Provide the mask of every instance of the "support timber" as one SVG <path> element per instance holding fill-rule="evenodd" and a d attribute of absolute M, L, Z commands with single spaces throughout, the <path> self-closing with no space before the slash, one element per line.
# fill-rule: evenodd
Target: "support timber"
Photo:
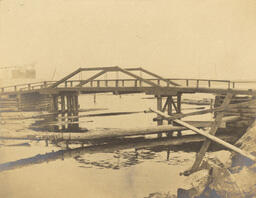
<path fill-rule="evenodd" d="M 195 161 L 193 165 L 192 166 L 191 171 L 190 169 L 189 174 L 193 173 L 193 172 L 197 171 L 206 153 L 211 143 L 212 142 L 208 139 L 206 139 L 203 144 L 199 152 L 200 153 L 197 153 Z M 214 122 L 209 132 L 209 134 L 214 135 L 216 134 L 218 128 L 220 127 L 222 119 L 224 115 L 224 112 L 217 112 L 217 114 Z M 222 105 L 220 106 L 223 108 L 227 107 L 227 106 L 230 102 L 234 94 L 228 93 L 225 98 Z"/>

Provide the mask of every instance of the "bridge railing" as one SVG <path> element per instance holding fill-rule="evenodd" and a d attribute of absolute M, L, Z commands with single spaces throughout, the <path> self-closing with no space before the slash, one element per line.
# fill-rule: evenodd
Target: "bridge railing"
<path fill-rule="evenodd" d="M 8 86 L 2 87 L 0 89 L 2 93 L 5 92 L 16 92 L 20 91 L 33 90 L 37 89 L 46 88 L 50 85 L 56 81 L 44 81 L 42 82 L 27 83 L 21 84 Z"/>
<path fill-rule="evenodd" d="M 181 86 L 186 87 L 192 87 L 201 88 L 205 87 L 212 88 L 235 88 L 235 83 L 231 81 L 223 80 L 218 80 L 198 79 L 187 79 L 173 78 L 169 79 L 165 79 L 165 81 L 164 81 L 160 79 L 145 79 L 150 81 L 153 82 L 159 86 L 166 87 L 172 86 L 170 82 L 175 82 Z M 141 80 L 135 79 L 108 79 L 106 80 L 93 80 L 88 82 L 83 86 L 86 87 L 142 87 L 151 86 Z M 79 83 L 82 81 L 78 80 L 69 80 L 71 81 L 67 81 L 60 87 L 74 87 Z"/>
<path fill-rule="evenodd" d="M 198 79 L 175 78 L 174 78 L 169 78 L 164 80 L 158 79 L 145 79 L 150 81 L 160 86 L 165 87 L 170 87 L 172 86 L 170 82 L 174 82 L 178 84 L 183 87 L 205 88 L 215 88 L 232 89 L 236 88 L 241 89 L 247 89 L 249 84 L 253 85 L 255 88 L 256 84 L 256 81 L 240 81 L 220 80 Z M 86 83 L 83 87 L 144 87 L 151 86 L 141 80 L 135 79 L 101 79 L 99 80 L 93 80 Z M 61 87 L 74 87 L 81 82 L 83 81 L 80 80 L 69 80 L 64 83 Z"/>
<path fill-rule="evenodd" d="M 192 87 L 201 88 L 205 87 L 210 88 L 226 88 L 230 89 L 231 88 L 235 88 L 235 83 L 229 80 L 219 80 L 201 79 L 196 79 L 178 78 L 170 78 L 172 79 L 167 79 L 182 85 L 180 86 L 188 87 Z"/>
<path fill-rule="evenodd" d="M 174 86 L 169 82 L 174 82 L 178 84 L 183 87 L 200 88 L 213 88 L 234 89 L 234 88 L 241 89 L 249 89 L 248 84 L 252 84 L 256 88 L 256 81 L 238 81 L 220 80 L 198 79 L 175 78 L 163 79 L 165 80 L 157 79 L 146 79 L 162 87 L 169 87 Z M 97 87 L 101 88 L 106 87 L 145 87 L 152 86 L 140 80 L 136 79 L 100 79 L 98 80 L 92 80 L 83 85 L 83 87 Z M 57 81 L 44 81 L 42 82 L 38 82 L 26 84 L 18 84 L 20 85 L 1 87 L 0 90 L 2 92 L 14 92 L 31 90 L 35 90 L 44 88 L 48 88 Z M 75 87 L 82 82 L 87 80 L 68 80 L 58 85 L 57 89 L 58 88 L 71 88 Z"/>

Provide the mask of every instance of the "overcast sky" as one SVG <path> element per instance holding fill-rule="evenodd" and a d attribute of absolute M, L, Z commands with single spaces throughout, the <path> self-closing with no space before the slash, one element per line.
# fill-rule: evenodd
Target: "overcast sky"
<path fill-rule="evenodd" d="M 56 75 L 61 76 L 79 67 L 104 66 L 111 66 L 118 65 L 123 67 L 136 66 L 142 66 L 166 77 L 192 77 L 226 79 L 256 79 L 256 0 L 251 0 L 0 0 L 0 66 L 8 66 L 35 63 L 39 78 L 50 78 L 56 68 Z"/>

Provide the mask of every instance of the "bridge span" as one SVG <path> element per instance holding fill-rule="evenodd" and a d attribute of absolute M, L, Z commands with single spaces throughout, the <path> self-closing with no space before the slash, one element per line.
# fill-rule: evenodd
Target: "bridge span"
<path fill-rule="evenodd" d="M 0 106 L 3 107 L 15 106 L 20 111 L 43 111 L 41 110 L 57 113 L 64 117 L 75 117 L 72 121 L 78 122 L 79 105 L 78 96 L 81 94 L 93 94 L 110 92 L 114 94 L 122 94 L 143 93 L 155 96 L 157 101 L 157 110 L 162 111 L 167 111 L 169 115 L 173 114 L 173 109 L 177 113 L 181 113 L 181 98 L 183 94 L 194 93 L 208 93 L 223 96 L 230 94 L 234 96 L 239 95 L 245 95 L 242 97 L 253 98 L 256 94 L 256 89 L 244 88 L 244 82 L 240 82 L 225 80 L 195 79 L 165 78 L 143 68 L 123 68 L 116 66 L 112 67 L 103 67 L 79 68 L 61 79 L 57 81 L 48 81 L 10 86 L 0 88 Z M 112 73 L 116 73 L 116 78 L 106 78 Z M 159 118 L 157 122 L 159 126 L 164 122 Z M 86 79 L 80 78 L 84 72 L 86 75 Z M 126 77 L 119 78 L 119 74 Z"/>

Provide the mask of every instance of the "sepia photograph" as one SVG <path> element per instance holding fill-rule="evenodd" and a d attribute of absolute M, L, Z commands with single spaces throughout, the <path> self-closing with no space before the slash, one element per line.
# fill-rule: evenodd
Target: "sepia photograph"
<path fill-rule="evenodd" d="M 0 198 L 256 198 L 256 38 L 256 0 L 43 0 L 0 0 Z"/>

